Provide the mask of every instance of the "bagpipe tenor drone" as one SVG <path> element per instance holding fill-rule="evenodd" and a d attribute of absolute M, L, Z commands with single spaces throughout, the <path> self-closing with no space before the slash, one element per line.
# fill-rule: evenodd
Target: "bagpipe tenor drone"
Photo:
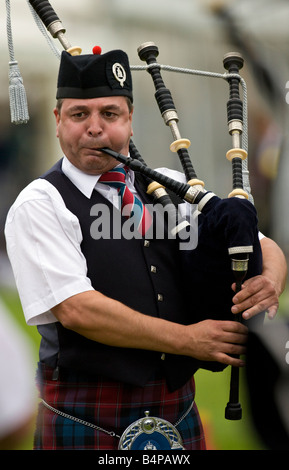
<path fill-rule="evenodd" d="M 101 149 L 105 152 L 144 176 L 147 182 L 147 192 L 153 196 L 155 202 L 162 204 L 166 209 L 170 218 L 174 221 L 173 232 L 182 239 L 182 233 L 190 229 L 188 221 L 179 216 L 178 211 L 169 194 L 171 192 L 198 208 L 198 243 L 196 248 L 180 251 L 185 279 L 185 288 L 194 293 L 190 300 L 191 324 L 207 319 L 242 321 L 241 315 L 237 316 L 231 313 L 233 291 L 231 287 L 235 281 L 237 291 L 241 289 L 244 279 L 260 274 L 262 270 L 262 259 L 259 238 L 257 215 L 248 187 L 247 150 L 242 142 L 246 136 L 243 128 L 247 126 L 247 118 L 243 102 L 240 97 L 240 83 L 243 88 L 243 99 L 245 95 L 245 84 L 239 72 L 243 65 L 243 58 L 236 52 L 226 54 L 222 62 L 226 72 L 222 74 L 181 69 L 160 65 L 157 61 L 159 51 L 157 46 L 150 41 L 139 46 L 138 53 L 141 61 L 146 62 L 146 66 L 132 66 L 131 69 L 145 69 L 151 76 L 155 89 L 155 98 L 165 124 L 170 128 L 173 138 L 170 149 L 177 154 L 188 182 L 180 183 L 148 167 L 131 140 L 130 145 L 130 157 L 115 152 L 111 149 Z M 232 138 L 232 147 L 227 153 L 227 159 L 231 161 L 233 188 L 228 197 L 222 200 L 211 191 L 206 190 L 204 182 L 197 177 L 188 151 L 190 141 L 181 137 L 178 125 L 179 119 L 170 90 L 166 88 L 161 73 L 162 69 L 177 72 L 196 74 L 221 78 L 226 81 L 229 87 L 227 110 L 228 131 Z M 57 38 L 65 50 L 72 55 L 81 54 L 81 48 L 71 46 L 65 35 L 65 29 L 48 0 L 29 0 L 30 5 L 53 38 Z M 225 412 L 225 418 L 233 420 L 240 419 L 242 415 L 242 408 L 239 402 L 239 369 L 232 366 L 229 400 Z M 218 372 L 227 367 L 221 363 L 195 360 L 195 369 L 202 368 Z M 250 322 L 257 321 L 253 319 L 247 322 L 250 329 Z"/>

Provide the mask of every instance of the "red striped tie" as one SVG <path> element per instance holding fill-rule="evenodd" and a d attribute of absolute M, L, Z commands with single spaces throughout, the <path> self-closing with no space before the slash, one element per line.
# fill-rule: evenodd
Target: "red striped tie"
<path fill-rule="evenodd" d="M 121 212 L 125 217 L 134 219 L 135 226 L 143 237 L 151 225 L 152 221 L 152 218 L 149 212 L 139 198 L 132 193 L 128 188 L 125 182 L 126 173 L 125 169 L 121 167 L 117 167 L 101 175 L 99 182 L 117 188 L 119 194 L 121 198 Z"/>

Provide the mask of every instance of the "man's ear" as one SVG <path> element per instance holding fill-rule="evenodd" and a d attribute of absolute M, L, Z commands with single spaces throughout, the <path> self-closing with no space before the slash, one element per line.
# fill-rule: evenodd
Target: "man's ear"
<path fill-rule="evenodd" d="M 57 109 L 58 108 L 54 108 L 53 112 L 56 120 L 56 137 L 59 137 L 58 130 L 58 126 L 60 119 L 60 115 Z"/>

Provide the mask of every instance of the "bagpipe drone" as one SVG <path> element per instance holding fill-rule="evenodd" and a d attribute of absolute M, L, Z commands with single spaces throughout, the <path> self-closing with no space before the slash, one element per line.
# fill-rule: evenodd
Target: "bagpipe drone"
<path fill-rule="evenodd" d="M 226 74 L 212 74 L 199 71 L 200 75 L 220 76 L 229 83 L 229 98 L 227 104 L 228 129 L 232 139 L 232 147 L 227 153 L 227 159 L 232 162 L 233 189 L 227 198 L 221 199 L 212 192 L 205 189 L 204 182 L 198 179 L 188 152 L 190 141 L 182 138 L 178 126 L 179 120 L 170 90 L 166 88 L 161 73 L 162 66 L 157 62 L 158 48 L 154 43 L 150 42 L 141 45 L 138 49 L 139 58 L 147 64 L 144 68 L 151 76 L 154 84 L 156 101 L 164 121 L 171 131 L 174 139 L 170 147 L 173 152 L 177 153 L 188 183 L 181 183 L 149 168 L 144 161 L 132 141 L 130 143 L 130 157 L 119 154 L 110 149 L 100 149 L 144 176 L 147 182 L 147 192 L 153 196 L 154 202 L 162 203 L 168 212 L 168 216 L 174 220 L 174 233 L 180 236 L 182 231 L 188 230 L 189 223 L 179 217 L 177 209 L 169 195 L 170 190 L 183 200 L 195 205 L 198 211 L 198 243 L 196 248 L 180 251 L 183 265 L 185 288 L 194 294 L 191 299 L 192 324 L 206 319 L 242 321 L 241 315 L 233 315 L 231 311 L 233 292 L 231 286 L 236 282 L 236 291 L 240 291 L 243 280 L 262 273 L 262 258 L 258 230 L 256 209 L 250 200 L 250 191 L 245 190 L 244 178 L 248 179 L 247 162 L 247 151 L 242 147 L 243 124 L 243 103 L 240 97 L 239 86 L 245 82 L 238 73 L 243 65 L 243 59 L 239 53 L 230 53 L 225 55 L 223 62 Z M 65 37 L 65 29 L 48 0 L 28 0 L 31 6 L 52 37 L 58 39 L 66 51 L 73 55 L 81 54 L 80 47 L 72 47 Z M 242 415 L 242 408 L 239 402 L 239 368 L 232 366 L 229 401 L 225 411 L 225 418 L 233 420 L 240 419 Z M 202 368 L 214 371 L 222 371 L 227 366 L 216 362 L 196 361 L 196 369 Z M 250 322 L 257 321 L 253 319 L 247 322 L 250 329 Z M 139 68 L 132 66 L 131 70 Z"/>

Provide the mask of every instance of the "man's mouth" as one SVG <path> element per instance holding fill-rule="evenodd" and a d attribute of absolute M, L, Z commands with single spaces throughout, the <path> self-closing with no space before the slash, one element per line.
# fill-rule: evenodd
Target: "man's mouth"
<path fill-rule="evenodd" d="M 88 154 L 92 154 L 96 156 L 100 156 L 102 154 L 101 149 L 102 148 L 96 147 L 94 148 L 88 147 L 84 149 Z"/>

